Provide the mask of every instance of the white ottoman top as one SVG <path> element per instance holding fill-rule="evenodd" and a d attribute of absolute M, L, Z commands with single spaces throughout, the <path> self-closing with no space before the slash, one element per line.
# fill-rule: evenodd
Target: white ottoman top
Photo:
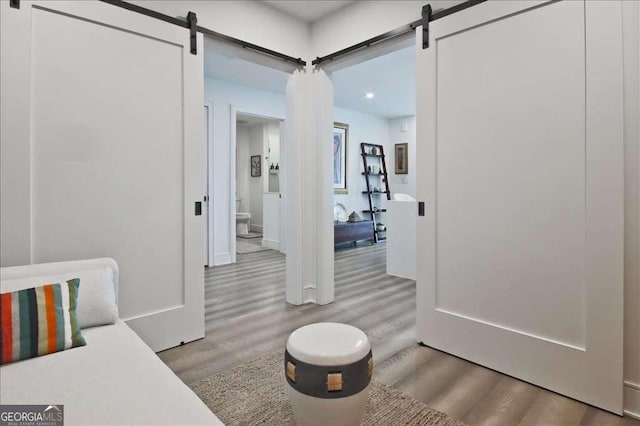
<path fill-rule="evenodd" d="M 361 360 L 370 352 L 370 343 L 365 333 L 355 327 L 346 324 L 325 322 L 307 325 L 297 329 L 289 336 L 286 347 L 290 355 L 298 360 L 306 363 L 320 366 L 345 365 Z"/>

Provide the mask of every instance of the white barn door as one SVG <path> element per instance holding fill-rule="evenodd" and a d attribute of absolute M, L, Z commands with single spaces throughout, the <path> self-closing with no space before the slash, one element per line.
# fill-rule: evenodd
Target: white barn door
<path fill-rule="evenodd" d="M 619 414 L 622 410 L 623 178 L 621 4 L 616 1 L 568 1 L 564 2 L 498 1 L 483 3 L 430 23 L 430 48 L 423 50 L 419 35 L 418 59 L 417 130 L 418 200 L 426 202 L 425 216 L 418 218 L 417 269 L 417 329 L 419 342 Z"/>
<path fill-rule="evenodd" d="M 19 10 L 2 1 L 3 50 L 2 149 L 25 154 L 2 159 L 16 164 L 31 200 L 11 208 L 22 209 L 14 214 L 29 217 L 30 235 L 25 240 L 30 258 L 20 259 L 23 264 L 109 256 L 115 258 L 120 268 L 119 304 L 121 317 L 156 351 L 204 336 L 203 268 L 204 216 L 195 216 L 195 203 L 204 201 L 204 150 L 202 36 L 197 36 L 198 56 L 190 53 L 189 30 L 97 1 L 22 1 Z"/>

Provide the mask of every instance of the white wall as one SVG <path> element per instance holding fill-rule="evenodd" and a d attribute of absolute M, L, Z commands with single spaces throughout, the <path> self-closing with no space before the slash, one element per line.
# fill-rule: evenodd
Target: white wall
<path fill-rule="evenodd" d="M 228 160 L 233 157 L 230 146 L 230 132 L 232 109 L 239 112 L 281 119 L 285 119 L 285 104 L 284 95 L 249 88 L 217 80 L 205 79 L 205 102 L 213 102 L 213 178 L 214 182 L 212 195 L 214 214 L 213 226 L 214 230 L 214 264 L 219 265 L 234 262 L 234 248 L 233 236 L 235 228 L 235 215 L 231 215 L 228 206 L 232 203 L 235 212 L 235 193 L 231 193 L 231 187 L 235 185 L 236 173 L 232 174 L 232 165 Z M 247 169 L 245 176 L 250 174 Z"/>
<path fill-rule="evenodd" d="M 416 120 L 415 116 L 408 116 L 389 120 L 389 154 L 387 154 L 388 167 L 390 172 L 389 176 L 392 193 L 403 193 L 408 194 L 415 198 L 416 196 Z M 395 174 L 395 144 L 408 143 L 408 174 Z"/>
<path fill-rule="evenodd" d="M 265 129 L 265 150 L 266 164 L 264 184 L 264 192 L 279 192 L 279 170 L 271 170 L 270 167 L 272 165 L 280 167 L 281 158 L 280 153 L 280 122 L 275 121 L 267 123 L 264 127 Z"/>
<path fill-rule="evenodd" d="M 387 205 L 386 261 L 386 274 L 416 280 L 416 218 L 417 203 L 414 201 L 400 201 L 390 200 Z"/>
<path fill-rule="evenodd" d="M 229 161 L 232 157 L 231 136 L 231 105 L 224 102 L 216 102 L 213 96 L 208 94 L 205 82 L 205 101 L 213 103 L 213 116 L 212 130 L 213 136 L 212 165 L 212 180 L 213 184 L 210 189 L 212 199 L 209 207 L 213 210 L 213 252 L 214 266 L 234 262 L 234 253 L 233 234 L 231 226 L 235 226 L 235 203 L 235 190 L 231 192 L 232 179 L 235 180 L 235 164 L 231 165 Z"/>
<path fill-rule="evenodd" d="M 263 152 L 264 138 L 264 125 L 254 125 L 249 128 L 249 156 L 260 156 L 261 166 L 261 176 L 257 177 L 249 176 L 249 211 L 251 214 L 251 221 L 250 219 L 251 230 L 255 232 L 262 232 L 263 216 L 263 191 L 264 193 L 263 181 L 268 174 L 265 168 L 265 164 Z"/>
<path fill-rule="evenodd" d="M 388 156 L 389 121 L 385 118 L 334 106 L 334 121 L 350 125 L 349 126 L 347 162 L 348 160 L 347 180 L 348 194 L 334 194 L 334 202 L 343 204 L 350 215 L 353 210 L 364 219 L 370 219 L 369 214 L 363 214 L 362 210 L 369 209 L 367 194 L 362 194 L 366 189 L 365 177 L 361 174 L 363 170 L 363 165 L 360 148 L 360 143 L 365 142 L 384 145 L 385 152 Z M 370 177 L 370 184 L 383 188 L 382 178 Z M 386 198 L 382 195 L 374 195 L 378 198 Z M 386 167 L 390 167 L 389 160 Z M 392 193 L 395 188 L 391 187 Z"/>
<path fill-rule="evenodd" d="M 275 250 L 280 250 L 281 236 L 280 224 L 281 220 L 280 216 L 281 204 L 281 200 L 278 193 L 265 193 L 263 196 L 263 233 L 262 246 L 268 248 Z"/>
<path fill-rule="evenodd" d="M 211 79 L 205 79 L 205 100 L 212 101 L 229 105 L 233 105 L 237 111 L 267 117 L 271 117 L 283 120 L 285 117 L 285 102 L 284 95 L 246 87 L 223 81 Z"/>
<path fill-rule="evenodd" d="M 269 163 L 279 164 L 281 160 L 280 157 L 280 122 L 271 122 L 266 126 L 269 150 Z"/>

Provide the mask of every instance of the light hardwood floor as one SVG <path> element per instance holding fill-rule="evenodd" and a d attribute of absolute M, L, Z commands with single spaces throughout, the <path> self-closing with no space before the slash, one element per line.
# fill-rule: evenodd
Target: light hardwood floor
<path fill-rule="evenodd" d="M 204 339 L 162 352 L 158 355 L 186 384 L 193 383 L 217 372 L 246 362 L 262 355 L 283 349 L 288 335 L 302 325 L 320 321 L 332 321 L 348 323 L 365 330 L 372 342 L 375 365 L 375 378 L 406 393 L 430 406 L 471 425 L 583 425 L 640 426 L 640 422 L 614 415 L 436 350 L 418 345 L 415 339 L 415 282 L 385 275 L 385 244 L 336 251 L 335 278 L 335 302 L 327 306 L 305 305 L 296 307 L 285 304 L 285 260 L 283 255 L 272 250 L 240 255 L 236 264 L 207 269 L 205 286 L 206 334 Z"/>

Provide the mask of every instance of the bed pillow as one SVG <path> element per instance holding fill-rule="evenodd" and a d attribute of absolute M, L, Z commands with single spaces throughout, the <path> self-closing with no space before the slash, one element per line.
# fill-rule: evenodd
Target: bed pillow
<path fill-rule="evenodd" d="M 79 327 L 76 312 L 80 280 L 76 278 L 63 283 L 47 284 L 36 287 L 0 294 L 0 364 L 5 364 L 25 359 L 32 358 L 84 345 L 86 344 Z"/>
<path fill-rule="evenodd" d="M 113 269 L 105 267 L 96 269 L 84 270 L 60 274 L 3 280 L 0 284 L 0 290 L 3 292 L 19 290 L 32 287 L 37 284 L 62 282 L 79 277 L 82 287 L 78 297 L 77 317 L 81 329 L 103 325 L 114 324 L 119 317 L 114 282 Z"/>

